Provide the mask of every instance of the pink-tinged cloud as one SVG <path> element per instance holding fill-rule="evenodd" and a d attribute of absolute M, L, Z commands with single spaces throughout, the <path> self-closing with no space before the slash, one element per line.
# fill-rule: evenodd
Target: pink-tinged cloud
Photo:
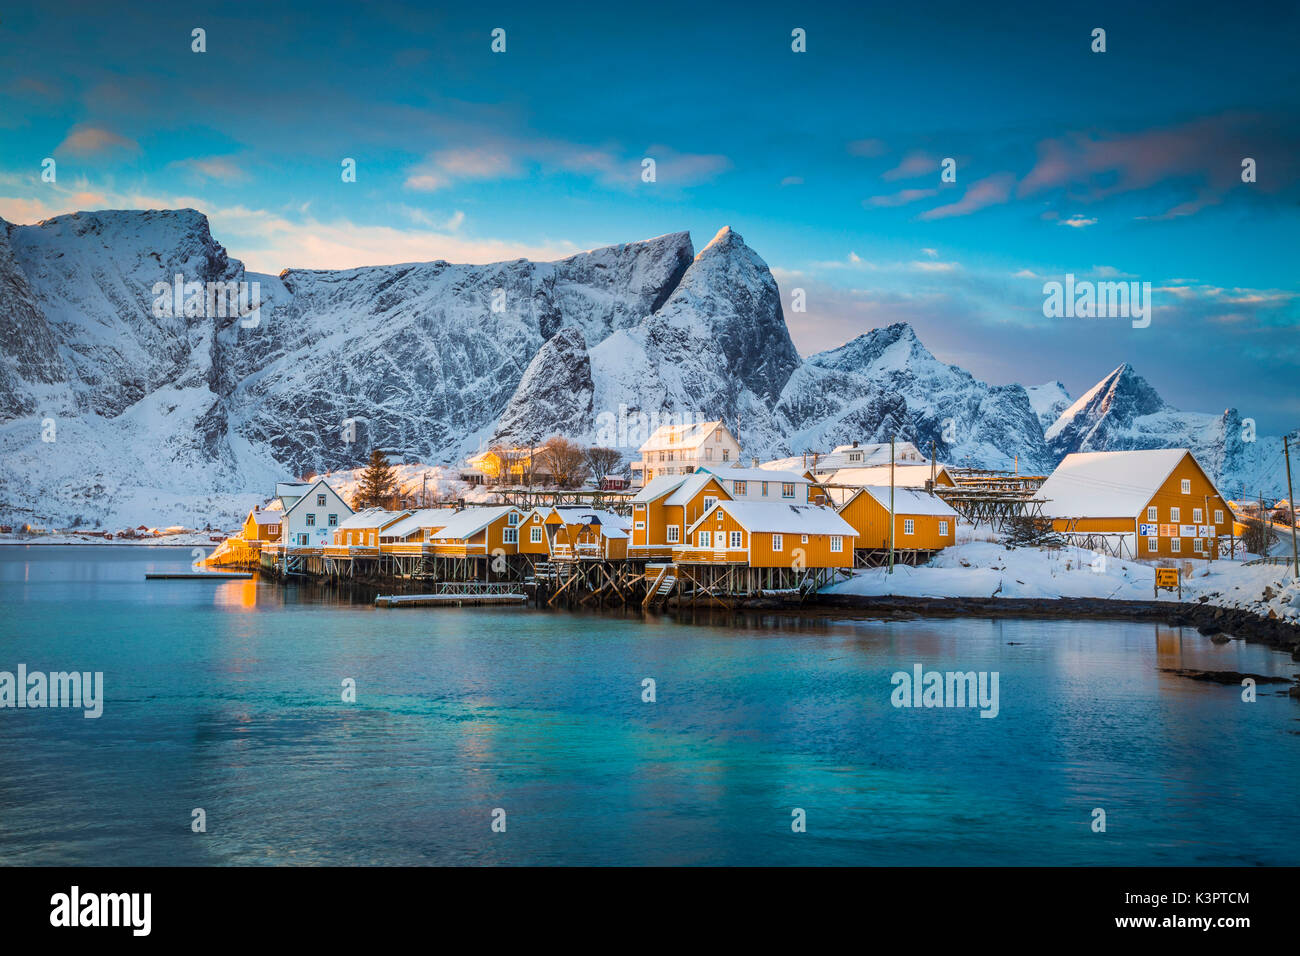
<path fill-rule="evenodd" d="M 880 139 L 869 138 L 852 141 L 847 144 L 847 149 L 850 154 L 870 158 L 879 157 L 887 151 L 887 145 Z"/>
<path fill-rule="evenodd" d="M 915 189 L 903 190 L 896 194 L 875 196 L 863 201 L 865 205 L 883 208 L 891 208 L 909 204 L 936 195 L 938 191 L 936 187 L 927 189 Z"/>
<path fill-rule="evenodd" d="M 175 165 L 188 170 L 205 179 L 231 183 L 244 181 L 248 179 L 247 173 L 230 157 L 218 157 L 193 158 L 177 162 Z"/>
<path fill-rule="evenodd" d="M 882 179 L 889 181 L 900 179 L 914 178 L 929 173 L 934 173 L 937 177 L 939 170 L 939 161 L 922 152 L 911 152 L 898 165 L 882 174 Z"/>
<path fill-rule="evenodd" d="M 92 126 L 81 126 L 73 128 L 56 149 L 56 153 L 70 153 L 75 155 L 88 156 L 104 153 L 117 149 L 134 152 L 139 150 L 139 145 L 135 141 L 102 127 Z"/>
<path fill-rule="evenodd" d="M 962 198 L 956 202 L 931 209 L 921 214 L 919 218 L 923 220 L 933 220 L 969 214 L 989 206 L 1001 204 L 1007 202 L 1015 185 L 1015 176 L 1010 173 L 998 173 L 977 181 L 970 186 Z"/>

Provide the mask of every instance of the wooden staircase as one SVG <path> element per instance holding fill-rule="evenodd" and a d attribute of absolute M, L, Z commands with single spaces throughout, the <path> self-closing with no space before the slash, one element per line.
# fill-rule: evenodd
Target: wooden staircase
<path fill-rule="evenodd" d="M 647 607 L 658 601 L 666 599 L 677 585 L 676 568 L 671 564 L 659 565 L 656 574 L 654 565 L 647 565 L 647 576 L 649 580 L 642 606 Z M 650 574 L 655 574 L 651 579 Z"/>

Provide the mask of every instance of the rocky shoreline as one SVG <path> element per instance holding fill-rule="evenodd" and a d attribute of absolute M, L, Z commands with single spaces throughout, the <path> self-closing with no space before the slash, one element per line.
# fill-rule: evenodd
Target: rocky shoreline
<path fill-rule="evenodd" d="M 1194 627 L 1207 636 L 1223 634 L 1249 641 L 1266 644 L 1290 654 L 1293 660 L 1300 660 L 1300 626 L 1245 611 L 1199 603 L 1117 600 L 1090 598 L 933 598 L 821 594 L 803 606 L 809 608 L 856 610 L 887 619 L 968 616 L 1030 618 L 1085 618 L 1151 621 L 1176 626 Z"/>

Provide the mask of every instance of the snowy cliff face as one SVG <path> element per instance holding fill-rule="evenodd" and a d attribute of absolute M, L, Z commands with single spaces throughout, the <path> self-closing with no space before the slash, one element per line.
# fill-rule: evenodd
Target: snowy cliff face
<path fill-rule="evenodd" d="M 331 271 L 292 270 L 276 276 L 247 273 L 211 236 L 206 218 L 195 210 L 84 212 L 25 227 L 0 222 L 0 522 L 51 525 L 228 524 L 285 476 L 356 466 L 378 445 L 431 464 L 452 464 L 492 440 L 527 441 L 557 433 L 590 442 L 621 412 L 723 419 L 740 435 L 745 456 L 795 454 L 851 441 L 910 440 L 950 462 L 1047 470 L 1067 449 L 1172 444 L 1196 447 L 1210 467 L 1245 474 L 1261 454 L 1231 410 L 1220 419 L 1175 412 L 1135 376 L 1091 390 L 1053 424 L 1046 444 L 1040 419 L 1050 406 L 1018 385 L 991 386 L 933 358 L 906 324 L 875 330 L 802 362 L 789 337 L 776 283 L 763 260 L 727 227 L 696 255 L 686 232 L 599 249 L 557 261 L 456 265 L 438 261 Z M 155 316 L 153 287 L 179 274 L 191 282 L 257 282 L 262 306 L 256 324 L 198 312 Z"/>
<path fill-rule="evenodd" d="M 1217 415 L 1179 411 L 1168 404 L 1128 363 L 1124 363 L 1073 402 L 1046 430 L 1044 438 L 1056 459 L 1073 452 L 1130 450 L 1188 447 L 1227 496 L 1285 495 L 1285 471 L 1280 437 L 1257 435 L 1234 408 Z"/>
<path fill-rule="evenodd" d="M 1054 463 L 1043 440 L 1041 425 L 1023 386 L 989 386 L 958 367 L 941 363 L 922 345 L 909 325 L 900 323 L 863 334 L 840 347 L 813 356 L 785 387 L 777 411 L 779 427 L 789 437 L 786 443 L 790 454 L 857 441 L 887 441 L 891 433 L 928 452 L 932 441 L 939 461 L 1010 469 L 1018 463 L 1021 471 L 1050 468 Z"/>
<path fill-rule="evenodd" d="M 1070 407 L 1074 401 L 1069 395 L 1063 384 L 1058 381 L 1025 388 L 1031 404 L 1044 431 L 1051 427 L 1066 409 Z"/>

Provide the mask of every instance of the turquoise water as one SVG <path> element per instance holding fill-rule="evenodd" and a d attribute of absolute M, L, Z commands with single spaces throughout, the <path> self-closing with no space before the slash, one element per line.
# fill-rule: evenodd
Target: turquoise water
<path fill-rule="evenodd" d="M 118 547 L 0 547 L 0 669 L 103 671 L 104 716 L 86 720 L 78 710 L 0 710 L 0 862 L 7 864 L 1060 864 L 1300 864 L 1295 792 L 1300 779 L 1300 703 L 1263 684 L 1256 704 L 1242 703 L 1239 688 L 1188 680 L 1160 669 L 1192 668 L 1292 675 L 1298 666 L 1278 652 L 1240 642 L 1217 646 L 1194 631 L 1132 623 L 942 620 L 883 623 L 835 616 L 725 615 L 684 620 L 498 608 L 380 610 L 330 591 L 258 581 L 143 581 L 145 570 L 185 568 L 189 549 Z M 998 672 L 999 715 L 985 720 L 973 708 L 895 709 L 890 675 L 920 662 L 926 669 Z M 193 808 L 206 811 L 207 833 L 190 832 Z M 806 811 L 807 832 L 791 832 L 792 808 Z M 1107 813 L 1107 833 L 1089 828 L 1097 806 Z M 356 680 L 356 703 L 341 700 L 343 679 Z M 657 703 L 641 701 L 646 677 L 656 681 Z M 495 808 L 505 809 L 506 833 L 490 830 Z"/>

